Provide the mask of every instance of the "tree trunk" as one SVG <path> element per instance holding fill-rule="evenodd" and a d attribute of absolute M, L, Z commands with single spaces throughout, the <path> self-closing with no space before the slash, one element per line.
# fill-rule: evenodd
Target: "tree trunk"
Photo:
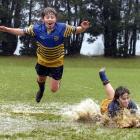
<path fill-rule="evenodd" d="M 49 5 L 48 4 L 48 0 L 44 0 L 44 7 L 48 7 Z"/>
<path fill-rule="evenodd" d="M 103 13 L 104 27 L 104 41 L 105 39 L 104 44 L 105 48 L 103 49 L 105 49 L 104 52 L 104 56 L 112 56 L 111 41 L 111 31 L 110 16 L 110 11 L 109 13 L 110 9 L 109 10 L 110 7 L 109 6 L 110 2 L 105 0 L 103 3 Z"/>
<path fill-rule="evenodd" d="M 8 1 L 3 0 L 2 3 L 3 8 L 5 9 L 6 13 L 4 13 L 5 15 L 1 20 L 2 25 L 4 25 L 10 27 L 19 27 L 20 24 L 18 24 L 20 20 L 19 17 L 20 12 L 21 8 L 19 4 L 21 3 L 18 1 L 14 1 L 14 0 L 11 2 L 7 0 Z M 17 45 L 17 36 L 7 33 L 3 33 L 4 37 L 5 37 L 2 41 L 2 45 L 3 51 L 0 53 L 3 55 L 13 55 L 14 51 L 15 52 Z M 11 10 L 9 6 L 9 4 L 10 6 L 10 2 L 12 6 L 11 5 Z M 14 14 L 14 15 L 11 14 L 15 13 Z"/>

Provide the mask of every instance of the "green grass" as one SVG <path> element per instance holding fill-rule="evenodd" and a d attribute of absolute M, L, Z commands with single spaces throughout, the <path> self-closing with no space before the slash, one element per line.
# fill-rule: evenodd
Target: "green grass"
<path fill-rule="evenodd" d="M 139 129 L 116 129 L 102 128 L 93 124 L 83 123 L 70 122 L 64 119 L 61 115 L 57 113 L 63 107 L 66 105 L 78 103 L 82 100 L 89 98 L 96 100 L 100 103 L 101 100 L 105 98 L 104 90 L 98 75 L 98 72 L 101 67 L 106 67 L 106 71 L 109 78 L 114 88 L 120 85 L 126 86 L 130 89 L 133 100 L 140 104 L 140 85 L 139 87 L 140 79 L 140 59 L 139 57 L 123 59 L 115 59 L 100 57 L 89 57 L 80 56 L 76 57 L 65 57 L 65 64 L 64 73 L 60 90 L 56 93 L 51 93 L 49 89 L 49 85 L 50 84 L 46 83 L 46 90 L 43 98 L 40 104 L 35 104 L 35 94 L 38 88 L 36 82 L 36 73 L 34 67 L 36 63 L 36 58 L 28 57 L 0 57 L 0 72 L 1 76 L 0 81 L 0 107 L 1 111 L 0 116 L 0 127 L 0 139 L 36 139 L 41 140 L 45 139 L 56 140 L 91 140 L 95 139 L 100 140 L 130 140 L 132 139 L 139 140 L 140 135 L 139 133 Z M 40 114 L 39 111 L 43 111 Z"/>

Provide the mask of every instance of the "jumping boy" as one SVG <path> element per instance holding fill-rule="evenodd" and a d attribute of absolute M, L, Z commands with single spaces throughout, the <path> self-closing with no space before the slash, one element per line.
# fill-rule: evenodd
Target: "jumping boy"
<path fill-rule="evenodd" d="M 68 25 L 64 23 L 58 23 L 57 20 L 57 13 L 54 8 L 48 7 L 46 8 L 45 8 L 41 14 L 42 22 L 43 23 L 37 23 L 28 27 L 28 28 L 23 29 L 15 28 L 11 28 L 3 26 L 0 26 L 0 31 L 22 36 L 27 34 L 35 38 L 37 45 L 37 56 L 38 58 L 37 63 L 35 67 L 37 74 L 37 82 L 39 86 L 39 89 L 36 95 L 36 102 L 40 102 L 41 99 L 43 95 L 45 88 L 45 83 L 48 76 L 51 77 L 51 87 L 50 87 L 52 92 L 56 92 L 59 89 L 60 85 L 60 81 L 62 77 L 63 72 L 64 56 L 64 38 L 76 33 L 80 33 L 85 31 L 85 30 L 89 28 L 89 22 L 87 21 L 83 21 L 80 26 L 77 27 Z"/>

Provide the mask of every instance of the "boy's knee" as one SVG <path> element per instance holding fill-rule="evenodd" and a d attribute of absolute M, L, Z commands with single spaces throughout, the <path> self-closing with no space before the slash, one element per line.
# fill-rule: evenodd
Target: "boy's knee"
<path fill-rule="evenodd" d="M 46 77 L 38 77 L 37 80 L 38 82 L 42 82 L 41 83 L 46 81 Z"/>
<path fill-rule="evenodd" d="M 56 85 L 51 87 L 51 91 L 54 93 L 58 91 L 59 89 L 59 85 Z"/>
<path fill-rule="evenodd" d="M 55 93 L 56 92 L 57 92 L 59 88 L 51 88 L 51 92 Z"/>
<path fill-rule="evenodd" d="M 60 82 L 54 82 L 56 83 L 52 83 L 51 87 L 51 91 L 54 93 L 58 91 L 60 87 Z"/>

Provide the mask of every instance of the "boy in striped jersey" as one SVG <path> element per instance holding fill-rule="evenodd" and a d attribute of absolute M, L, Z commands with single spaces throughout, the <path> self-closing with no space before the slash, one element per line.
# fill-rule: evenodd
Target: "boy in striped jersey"
<path fill-rule="evenodd" d="M 30 26 L 29 27 L 24 29 L 14 28 L 9 28 L 4 26 L 0 26 L 0 31 L 11 33 L 17 35 L 29 35 L 35 38 L 37 46 L 37 56 L 38 58 L 37 63 L 35 68 L 38 76 L 37 78 L 37 82 L 39 86 L 39 89 L 36 95 L 36 102 L 40 102 L 41 99 L 43 95 L 45 88 L 45 83 L 48 76 L 51 77 L 51 82 L 50 87 L 52 92 L 56 92 L 59 89 L 60 85 L 60 81 L 62 77 L 63 72 L 64 56 L 64 38 L 76 33 L 80 33 L 85 31 L 85 30 L 89 28 L 89 22 L 87 21 L 83 21 L 80 26 L 77 27 L 65 24 L 66 23 L 61 23 L 57 22 L 57 13 L 54 8 L 48 7 L 46 8 L 45 8 L 41 14 L 42 19 L 42 23 L 38 23 Z"/>

